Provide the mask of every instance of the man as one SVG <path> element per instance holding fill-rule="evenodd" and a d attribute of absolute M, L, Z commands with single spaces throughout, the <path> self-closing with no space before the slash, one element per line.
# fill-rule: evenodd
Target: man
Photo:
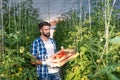
<path fill-rule="evenodd" d="M 55 67 L 51 67 L 47 66 L 51 63 L 45 60 L 50 57 L 56 53 L 56 45 L 53 39 L 51 38 L 50 37 L 50 24 L 47 22 L 43 22 L 39 24 L 39 30 L 41 34 L 39 38 L 35 39 L 32 44 L 31 52 L 32 54 L 36 59 L 36 61 L 34 62 L 32 62 L 32 64 L 36 64 L 37 68 L 37 73 L 39 77 L 39 80 L 61 80 L 59 72 L 59 68 Z"/>

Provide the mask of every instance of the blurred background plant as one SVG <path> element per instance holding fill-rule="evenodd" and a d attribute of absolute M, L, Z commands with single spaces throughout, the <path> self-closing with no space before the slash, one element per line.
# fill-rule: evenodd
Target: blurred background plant
<path fill-rule="evenodd" d="M 31 42 L 37 37 L 38 37 L 37 26 L 38 22 L 42 21 L 37 17 L 39 17 L 38 12 L 36 8 L 33 8 L 32 4 L 32 0 L 28 0 L 22 1 L 18 3 L 13 2 L 8 0 L 3 0 L 2 4 L 3 16 L 4 35 L 4 51 L 1 52 L 0 61 L 0 79 L 3 80 L 37 80 L 36 67 L 37 66 L 33 66 L 30 61 L 31 61 L 31 57 L 27 54 L 31 54 L 29 52 Z M 3 52 L 5 53 L 2 53 Z"/>
<path fill-rule="evenodd" d="M 120 29 L 118 23 L 119 25 L 119 20 L 120 18 L 116 16 L 119 14 L 119 9 L 117 9 L 113 6 L 115 6 L 115 1 L 117 0 L 104 0 L 102 1 L 98 0 L 96 1 L 94 0 L 87 4 L 89 5 L 91 4 L 93 11 L 89 12 L 88 12 L 86 16 L 83 16 L 86 14 L 81 14 L 77 15 L 76 13 L 78 13 L 75 11 L 69 12 L 69 15 L 68 12 L 66 17 L 65 15 L 63 21 L 59 22 L 57 26 L 56 33 L 55 31 L 54 37 L 57 43 L 58 47 L 59 50 L 61 46 L 64 46 L 64 48 L 69 48 L 76 49 L 80 56 L 75 59 L 72 60 L 64 66 L 62 68 L 62 72 L 63 80 L 119 80 L 120 78 L 120 69 L 119 71 L 120 65 L 120 50 L 119 52 L 120 47 L 119 43 L 120 43 L 119 31 Z M 85 9 L 81 7 L 80 13 L 84 13 Z M 77 17 L 77 16 L 81 16 L 82 17 Z M 90 10 L 90 5 L 89 8 Z"/>

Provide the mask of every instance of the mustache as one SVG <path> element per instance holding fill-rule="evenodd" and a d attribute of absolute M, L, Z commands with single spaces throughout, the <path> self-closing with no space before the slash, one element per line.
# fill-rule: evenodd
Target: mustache
<path fill-rule="evenodd" d="M 43 31 L 43 35 L 47 37 L 50 37 L 50 32 L 46 33 L 46 35 Z"/>

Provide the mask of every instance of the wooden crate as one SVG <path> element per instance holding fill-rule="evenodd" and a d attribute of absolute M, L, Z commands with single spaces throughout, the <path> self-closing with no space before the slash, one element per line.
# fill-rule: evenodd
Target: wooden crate
<path fill-rule="evenodd" d="M 61 67 L 62 66 L 70 60 L 78 56 L 80 54 L 76 54 L 75 50 L 69 49 L 65 49 L 61 50 L 51 57 L 47 59 L 53 64 L 50 65 L 53 65 L 55 67 Z"/>

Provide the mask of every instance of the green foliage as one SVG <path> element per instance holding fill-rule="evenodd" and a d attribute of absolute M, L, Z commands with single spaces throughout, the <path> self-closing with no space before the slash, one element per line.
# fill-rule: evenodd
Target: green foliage
<path fill-rule="evenodd" d="M 5 80 L 37 80 L 36 67 L 31 64 L 31 59 L 29 51 L 30 47 L 30 46 L 32 42 L 38 35 L 39 34 L 37 28 L 37 23 L 41 20 L 37 19 L 39 18 L 37 9 L 33 8 L 32 5 L 32 0 L 21 1 L 20 3 L 10 3 L 10 1 L 8 0 L 4 0 L 2 4 L 3 4 L 3 17 L 4 35 L 4 54 L 2 53 L 0 53 L 3 56 L 0 56 L 1 61 L 0 62 L 0 79 Z"/>
<path fill-rule="evenodd" d="M 1 67 L 0 71 L 1 75 L 0 74 L 0 79 L 5 80 L 17 80 L 15 79 L 19 80 L 23 79 L 24 80 L 28 79 L 30 80 L 30 78 L 32 78 L 31 80 L 36 80 L 37 76 L 36 72 L 35 74 L 36 70 L 36 67 L 31 64 L 30 60 L 31 56 L 30 58 L 28 55 L 29 54 L 31 54 L 27 52 L 27 51 L 28 50 L 23 50 L 23 53 L 16 53 L 18 52 L 14 49 L 10 49 L 6 48 L 5 51 L 6 49 L 6 53 L 4 59 L 1 63 L 0 66 L 1 64 L 0 69 Z M 28 53 L 28 54 L 25 54 L 27 53 Z"/>
<path fill-rule="evenodd" d="M 62 76 L 63 80 L 119 80 L 120 78 L 120 44 L 119 46 L 120 38 L 120 32 L 119 24 L 120 24 L 119 20 L 120 18 L 116 16 L 119 12 L 120 11 L 114 9 L 114 12 L 110 19 L 109 30 L 109 41 L 108 52 L 106 55 L 105 50 L 105 43 L 106 39 L 105 32 L 105 19 L 104 10 L 108 8 L 108 7 L 104 7 L 105 3 L 103 1 L 105 0 L 99 1 L 101 0 L 92 0 L 91 4 L 92 2 L 93 11 L 91 14 L 91 20 L 92 21 L 88 20 L 89 15 L 87 13 L 86 17 L 83 17 L 79 18 L 77 12 L 73 11 L 71 11 L 65 14 L 63 14 L 63 18 L 64 20 L 59 22 L 57 25 L 56 31 L 54 35 L 54 37 L 57 42 L 57 46 L 59 51 L 62 45 L 65 49 L 66 48 L 76 49 L 77 51 L 80 55 L 76 58 L 70 61 L 65 65 L 62 68 Z M 33 8 L 32 5 L 32 0 L 27 0 L 22 2 L 18 4 L 11 3 L 11 5 L 10 6 L 9 0 L 3 0 L 3 14 L 4 37 L 4 49 L 5 47 L 4 53 L 5 54 L 1 53 L 0 60 L 1 58 L 0 65 L 0 79 L 5 80 L 37 80 L 36 67 L 31 64 L 30 59 L 35 59 L 30 55 L 29 51 L 30 45 L 34 38 L 35 39 L 38 33 L 37 31 L 36 24 L 40 21 L 38 18 L 38 13 L 37 9 Z M 108 5 L 111 10 L 111 5 L 112 4 Z M 108 16 L 109 18 L 109 14 L 107 12 Z M 80 15 L 84 16 L 84 14 Z"/>
<path fill-rule="evenodd" d="M 115 37 L 115 38 L 110 40 L 111 43 L 114 44 L 119 44 L 120 42 L 120 37 Z"/>
<path fill-rule="evenodd" d="M 104 3 L 100 1 L 93 1 L 93 11 L 91 14 L 91 28 L 90 25 L 90 21 L 86 19 L 86 20 L 76 17 L 71 17 L 76 15 L 74 14 L 70 14 L 66 16 L 63 17 L 66 17 L 62 19 L 66 19 L 58 23 L 54 37 L 57 43 L 58 47 L 59 50 L 62 45 L 65 48 L 75 48 L 80 55 L 76 58 L 70 61 L 65 65 L 62 68 L 62 74 L 63 80 L 119 80 L 120 78 L 120 69 L 119 71 L 120 65 L 120 53 L 119 48 L 120 50 L 119 39 L 120 34 L 119 32 L 120 28 L 118 28 L 118 22 L 119 18 L 117 18 L 114 16 L 118 14 L 117 11 L 113 14 L 115 15 L 111 17 L 111 21 L 109 25 L 109 41 L 108 52 L 106 55 L 105 50 L 105 46 L 106 38 L 105 33 L 104 8 Z M 81 23 L 80 20 L 84 20 Z M 88 15 L 85 17 L 88 18 Z M 95 3 L 96 2 L 98 3 Z"/>

